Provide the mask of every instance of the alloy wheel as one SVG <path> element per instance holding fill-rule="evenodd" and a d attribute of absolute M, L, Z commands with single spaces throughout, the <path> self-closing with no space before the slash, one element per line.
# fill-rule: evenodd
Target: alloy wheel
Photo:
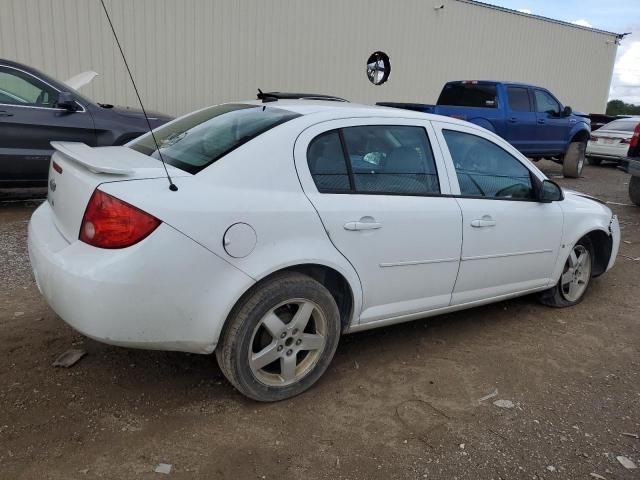
<path fill-rule="evenodd" d="M 281 303 L 264 315 L 255 328 L 251 340 L 249 352 L 249 365 L 256 379 L 265 385 L 281 387 L 298 382 L 312 370 L 320 358 L 326 343 L 327 321 L 318 305 L 306 299 L 292 299 Z"/>
<path fill-rule="evenodd" d="M 561 280 L 561 287 L 560 291 L 565 300 L 572 302 L 578 301 L 584 293 L 588 285 L 591 275 L 591 256 L 588 249 L 578 243 L 573 249 L 565 265 Z"/>

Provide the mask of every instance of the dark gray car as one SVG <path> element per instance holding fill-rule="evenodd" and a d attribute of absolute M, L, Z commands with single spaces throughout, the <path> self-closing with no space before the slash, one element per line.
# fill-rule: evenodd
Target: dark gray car
<path fill-rule="evenodd" d="M 63 83 L 56 80 L 33 68 L 11 61 L 0 59 L 0 188 L 23 187 L 33 187 L 46 185 L 50 158 L 53 152 L 50 140 L 83 142 L 91 146 L 121 145 L 148 131 L 148 127 L 141 110 L 95 103 Z M 172 117 L 154 112 L 147 112 L 153 129 L 169 121 Z"/>

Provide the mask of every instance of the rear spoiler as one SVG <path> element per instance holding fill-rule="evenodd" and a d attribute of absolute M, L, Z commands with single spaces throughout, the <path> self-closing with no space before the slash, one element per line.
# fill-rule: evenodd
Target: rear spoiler
<path fill-rule="evenodd" d="M 134 172 L 132 169 L 112 166 L 113 160 L 107 157 L 99 150 L 91 147 L 83 143 L 77 142 L 65 142 L 53 141 L 49 143 L 54 149 L 75 162 L 82 165 L 93 173 L 105 173 L 117 175 L 128 175 Z"/>

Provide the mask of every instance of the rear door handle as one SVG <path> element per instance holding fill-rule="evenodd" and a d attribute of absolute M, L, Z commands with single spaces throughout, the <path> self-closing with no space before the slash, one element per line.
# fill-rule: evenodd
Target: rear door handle
<path fill-rule="evenodd" d="M 537 122 L 539 124 L 545 124 L 545 120 L 543 119 L 538 119 Z"/>
<path fill-rule="evenodd" d="M 511 123 L 517 123 L 518 120 L 517 117 L 510 117 L 508 121 Z"/>
<path fill-rule="evenodd" d="M 13 114 L 9 112 L 1 110 L 0 111 L 0 117 L 9 117 L 13 116 Z"/>
<path fill-rule="evenodd" d="M 343 225 L 345 230 L 353 231 L 370 230 L 379 229 L 382 227 L 381 223 L 377 222 L 371 217 L 363 217 L 358 221 L 354 221 L 348 222 Z"/>
<path fill-rule="evenodd" d="M 471 226 L 477 228 L 488 227 L 492 227 L 496 225 L 496 221 L 494 220 L 489 216 L 482 216 L 484 217 L 480 219 L 476 219 L 471 222 Z"/>

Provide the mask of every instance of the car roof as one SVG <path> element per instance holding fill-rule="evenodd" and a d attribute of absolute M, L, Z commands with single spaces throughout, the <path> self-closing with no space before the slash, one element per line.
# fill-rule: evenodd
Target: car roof
<path fill-rule="evenodd" d="M 316 100 L 281 100 L 265 103 L 259 100 L 253 100 L 240 103 L 258 106 L 266 106 L 290 111 L 306 117 L 317 116 L 330 117 L 336 119 L 354 117 L 376 117 L 399 118 L 423 120 L 444 121 L 465 125 L 469 125 L 468 123 L 454 118 L 438 115 L 397 108 L 367 105 L 347 102 L 326 101 Z"/>

